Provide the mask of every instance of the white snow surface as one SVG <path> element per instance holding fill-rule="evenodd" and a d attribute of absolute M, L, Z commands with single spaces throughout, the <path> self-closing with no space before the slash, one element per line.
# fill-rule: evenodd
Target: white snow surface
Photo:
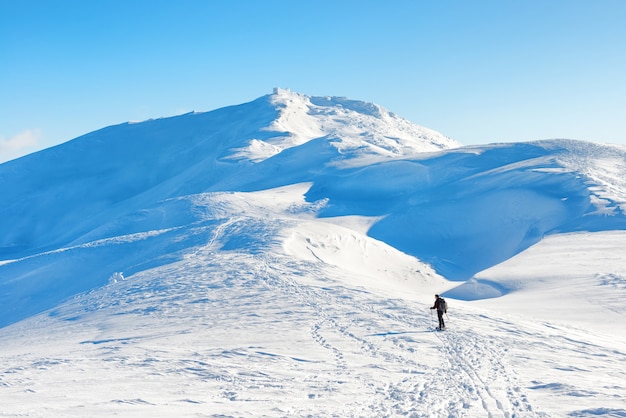
<path fill-rule="evenodd" d="M 464 147 L 439 133 L 416 126 L 374 104 L 334 97 L 312 97 L 277 88 L 272 94 L 239 106 L 105 128 L 55 147 L 0 165 L 0 417 L 172 416 L 511 417 L 626 417 L 626 216 L 626 150 L 622 147 L 563 140 Z M 435 332 L 436 315 L 429 309 L 437 292 L 448 299 L 447 331 Z"/>

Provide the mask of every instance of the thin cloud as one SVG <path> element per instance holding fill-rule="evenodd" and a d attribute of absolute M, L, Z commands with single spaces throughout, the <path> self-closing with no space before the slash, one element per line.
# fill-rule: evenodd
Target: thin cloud
<path fill-rule="evenodd" d="M 0 163 L 22 156 L 34 151 L 40 144 L 41 132 L 39 129 L 27 129 L 10 138 L 6 139 L 0 137 Z"/>

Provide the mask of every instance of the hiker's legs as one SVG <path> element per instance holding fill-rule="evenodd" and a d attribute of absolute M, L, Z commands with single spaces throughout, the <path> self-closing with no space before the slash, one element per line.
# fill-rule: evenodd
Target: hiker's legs
<path fill-rule="evenodd" d="M 439 328 L 441 329 L 445 328 L 445 325 L 443 317 L 443 312 L 438 310 L 437 312 L 438 316 L 439 324 Z"/>

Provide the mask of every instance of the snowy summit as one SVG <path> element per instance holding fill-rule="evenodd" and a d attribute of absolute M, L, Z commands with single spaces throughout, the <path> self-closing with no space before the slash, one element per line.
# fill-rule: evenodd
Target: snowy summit
<path fill-rule="evenodd" d="M 376 104 L 336 97 L 313 97 L 278 88 L 271 94 L 238 106 L 104 128 L 57 146 L 0 165 L 0 395 L 5 416 L 333 416 L 496 417 L 626 416 L 626 305 L 626 260 L 626 148 L 564 139 L 465 147 L 439 133 L 411 123 Z M 448 300 L 447 331 L 435 332 L 436 316 L 431 309 L 436 292 Z"/>

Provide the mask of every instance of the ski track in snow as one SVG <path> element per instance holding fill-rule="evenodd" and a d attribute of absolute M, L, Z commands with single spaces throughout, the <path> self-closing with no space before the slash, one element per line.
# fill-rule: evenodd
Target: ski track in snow
<path fill-rule="evenodd" d="M 149 413 L 153 417 L 202 413 L 211 416 L 395 416 L 512 417 L 549 416 L 536 412 L 507 360 L 505 344 L 471 329 L 435 332 L 426 306 L 380 297 L 365 290 L 347 288 L 313 264 L 269 255 L 217 254 L 207 248 L 182 262 L 142 273 L 75 299 L 71 304 L 38 319 L 40 326 L 51 327 L 52 340 L 32 342 L 46 347 L 23 353 L 16 349 L 7 361 L 21 366 L 0 372 L 0 388 L 14 400 L 1 416 L 80 416 L 84 410 L 96 415 Z M 459 317 L 467 317 L 460 311 L 449 321 L 454 329 Z M 28 405 L 44 405 L 54 399 L 48 408 L 30 409 Z M 34 354 L 49 351 L 49 357 L 40 358 Z M 64 376 L 84 376 L 67 381 Z"/>
<path fill-rule="evenodd" d="M 320 263 L 304 261 L 269 251 L 222 251 L 219 247 L 233 229 L 254 228 L 257 237 L 270 236 L 276 225 L 236 216 L 216 224 L 206 246 L 198 247 L 177 262 L 140 273 L 75 298 L 51 311 L 6 328 L 0 338 L 4 368 L 0 368 L 0 394 L 4 401 L 0 416 L 139 416 L 348 416 L 475 417 L 625 416 L 621 405 L 626 385 L 600 383 L 609 375 L 613 382 L 626 381 L 626 373 L 606 360 L 624 364 L 626 352 L 596 336 L 550 324 L 504 319 L 458 306 L 449 313 L 447 332 L 433 332 L 436 320 L 425 304 L 380 295 L 372 290 L 348 285 L 344 270 Z M 13 341 L 29 341 L 28 347 L 16 345 Z M 535 349 L 543 355 L 532 356 Z"/>

